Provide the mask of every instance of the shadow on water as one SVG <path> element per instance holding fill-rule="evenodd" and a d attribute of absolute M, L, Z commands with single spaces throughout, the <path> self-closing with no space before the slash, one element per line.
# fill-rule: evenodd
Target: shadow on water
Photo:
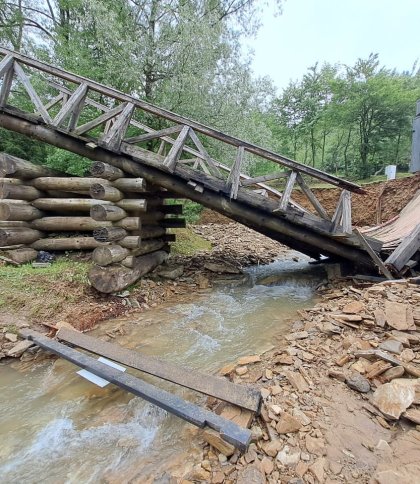
<path fill-rule="evenodd" d="M 110 385 L 101 389 L 75 375 L 75 367 L 62 360 L 40 364 L 29 372 L 21 372 L 10 366 L 0 366 L 0 474 L 2 482 L 13 483 L 99 482 L 106 473 L 108 479 L 122 482 L 136 476 L 146 479 L 188 458 L 196 442 L 191 437 L 191 426 L 157 408 Z M 326 277 L 322 267 L 308 265 L 308 259 L 291 252 L 288 258 L 265 266 L 253 267 L 246 270 L 247 277 L 235 286 L 231 280 L 205 294 L 192 297 L 190 302 L 164 306 L 146 313 L 136 314 L 129 320 L 124 320 L 126 333 L 118 342 L 123 345 L 136 348 L 147 354 L 159 356 L 203 371 L 212 372 L 243 355 L 260 352 L 272 345 L 274 336 L 285 332 L 297 309 L 310 306 L 313 302 L 315 287 Z M 160 387 L 168 388 L 197 402 L 197 395 L 167 384 L 158 383 Z M 118 319 L 100 326 L 102 331 L 119 323 Z M 292 257 L 299 257 L 298 263 Z"/>

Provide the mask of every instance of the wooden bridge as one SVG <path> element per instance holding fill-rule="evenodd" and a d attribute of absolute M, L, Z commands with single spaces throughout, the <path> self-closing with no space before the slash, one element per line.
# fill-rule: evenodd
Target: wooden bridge
<path fill-rule="evenodd" d="M 378 239 L 353 233 L 351 221 L 351 192 L 364 193 L 360 186 L 239 139 L 85 78 L 9 50 L 0 49 L 0 126 L 61 148 L 93 160 L 100 160 L 169 190 L 177 196 L 193 200 L 276 240 L 315 259 L 325 256 L 348 261 L 371 269 L 381 265 L 386 254 L 381 252 L 383 243 Z M 328 214 L 307 184 L 309 178 L 341 188 L 342 192 L 334 214 Z M 240 172 L 248 155 L 280 167 L 272 174 L 252 178 Z M 294 202 L 291 196 L 295 185 L 299 186 L 313 207 L 312 214 Z M 12 92 L 18 89 L 25 91 L 33 106 L 33 111 L 22 110 Z M 216 147 L 232 159 L 231 168 L 211 156 L 206 146 Z M 281 179 L 284 185 L 282 192 L 269 186 L 265 182 Z"/>

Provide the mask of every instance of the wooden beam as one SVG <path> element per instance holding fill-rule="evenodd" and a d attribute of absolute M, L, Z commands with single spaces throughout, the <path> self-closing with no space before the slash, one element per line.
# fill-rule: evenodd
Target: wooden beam
<path fill-rule="evenodd" d="M 228 402 L 251 411 L 259 413 L 261 397 L 260 392 L 247 385 L 236 385 L 222 378 L 202 374 L 189 368 L 175 364 L 122 347 L 118 345 L 102 341 L 90 336 L 63 328 L 56 335 L 60 339 L 96 354 L 101 355 L 130 367 L 205 394 Z"/>
<path fill-rule="evenodd" d="M 392 280 L 394 278 L 381 259 L 371 247 L 361 232 L 355 227 L 354 231 L 358 237 L 361 244 L 372 259 L 375 265 L 378 269 L 380 273 L 381 273 L 388 279 Z"/>
<path fill-rule="evenodd" d="M 304 179 L 300 173 L 298 173 L 297 178 L 297 182 L 308 199 L 317 212 L 323 219 L 330 220 L 327 212 L 306 183 Z"/>
<path fill-rule="evenodd" d="M 175 171 L 176 165 L 181 155 L 184 145 L 189 134 L 190 128 L 187 126 L 183 126 L 182 130 L 171 148 L 168 154 L 163 163 L 171 172 Z"/>
<path fill-rule="evenodd" d="M 153 132 L 140 135 L 128 138 L 124 140 L 127 143 L 132 143 L 130 144 L 147 141 L 177 133 L 181 131 L 183 127 L 182 125 L 179 125 Z"/>
<path fill-rule="evenodd" d="M 420 222 L 410 233 L 410 234 L 403 239 L 395 250 L 390 255 L 385 262 L 385 266 L 391 266 L 396 272 L 400 272 L 409 261 L 414 254 L 420 249 Z"/>
<path fill-rule="evenodd" d="M 122 372 L 65 345 L 44 336 L 32 330 L 22 329 L 20 334 L 42 348 L 55 354 L 88 371 L 145 400 L 201 428 L 209 427 L 220 432 L 222 438 L 244 451 L 248 448 L 251 438 L 251 431 L 240 427 L 232 421 L 223 418 L 209 411 L 184 400 L 177 396 L 156 387 L 144 381 L 125 372 Z"/>
<path fill-rule="evenodd" d="M 94 119 L 74 129 L 74 134 L 81 135 L 87 132 L 108 121 L 121 113 L 125 107 L 125 102 L 116 107 L 110 109 L 101 115 Z M 91 105 L 91 102 L 87 102 L 87 104 Z"/>
<path fill-rule="evenodd" d="M 293 188 L 297 177 L 297 173 L 296 171 L 292 171 L 289 175 L 283 195 L 280 202 L 279 209 L 285 211 L 287 210 Z"/>
<path fill-rule="evenodd" d="M 44 121 L 48 124 L 52 124 L 52 120 L 48 112 L 45 108 L 42 102 L 32 85 L 29 79 L 25 73 L 20 65 L 16 61 L 14 64 L 14 71 L 24 87 L 31 99 L 37 110 L 40 114 Z"/>
<path fill-rule="evenodd" d="M 88 91 L 88 87 L 85 83 L 81 83 L 78 87 L 72 94 L 66 103 L 62 107 L 54 119 L 52 123 L 56 126 L 62 125 L 65 120 L 71 115 L 68 126 L 69 131 L 72 131 L 77 124 L 78 119 L 86 96 Z"/>
<path fill-rule="evenodd" d="M 9 73 L 10 68 L 13 67 L 14 61 L 13 55 L 11 53 L 7 53 L 0 63 L 0 80 L 8 71 Z"/>
<path fill-rule="evenodd" d="M 226 189 L 229 190 L 231 199 L 236 199 L 237 197 L 239 187 L 241 166 L 244 160 L 245 150 L 243 146 L 239 146 L 237 150 L 236 158 L 234 163 L 230 171 L 226 184 Z"/>
<path fill-rule="evenodd" d="M 0 106 L 2 106 L 6 104 L 11 88 L 13 80 L 14 74 L 13 59 L 12 61 L 7 69 L 3 75 L 3 81 L 0 92 Z M 0 72 L 1 70 L 1 65 L 0 67 Z M 0 77 L 1 79 L 1 74 Z"/>
<path fill-rule="evenodd" d="M 128 102 L 119 116 L 118 116 L 113 125 L 106 134 L 102 137 L 100 141 L 106 148 L 110 150 L 114 150 L 118 152 L 120 148 L 121 142 L 130 123 L 131 117 L 133 113 L 135 107 L 132 102 Z"/>
<path fill-rule="evenodd" d="M 344 233 L 352 234 L 352 216 L 351 197 L 351 193 L 347 190 L 343 190 L 342 211 L 342 217 L 341 224 Z"/>
<path fill-rule="evenodd" d="M 289 176 L 290 172 L 286 172 L 278 172 L 270 174 L 260 176 L 252 178 L 245 179 L 241 181 L 241 185 L 242 187 L 246 187 L 251 185 L 258 184 L 262 182 L 269 181 Z"/>
<path fill-rule="evenodd" d="M 221 174 L 212 158 L 210 156 L 198 137 L 192 128 L 190 130 L 190 137 L 192 141 L 205 161 L 206 161 L 209 167 L 209 169 L 212 175 L 221 177 Z"/>

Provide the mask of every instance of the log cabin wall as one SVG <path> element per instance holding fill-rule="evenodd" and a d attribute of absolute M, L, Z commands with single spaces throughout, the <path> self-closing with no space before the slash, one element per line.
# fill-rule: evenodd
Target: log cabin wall
<path fill-rule="evenodd" d="M 170 242 L 175 241 L 175 235 L 167 233 L 170 228 L 185 227 L 185 221 L 182 217 L 182 205 L 168 201 L 174 198 L 168 191 L 148 183 L 143 179 L 130 176 L 118 168 L 102 162 L 94 162 L 88 176 L 82 177 L 69 176 L 4 153 L 0 153 L 0 248 L 7 251 L 7 257 L 19 264 L 35 260 L 39 251 L 58 252 L 75 250 L 92 251 L 92 268 L 89 274 L 90 283 L 102 292 L 114 292 L 122 289 L 166 260 L 170 251 Z"/>

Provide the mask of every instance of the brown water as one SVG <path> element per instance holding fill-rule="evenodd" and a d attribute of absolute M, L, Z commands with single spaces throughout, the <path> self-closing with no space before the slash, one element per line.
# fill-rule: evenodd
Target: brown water
<path fill-rule="evenodd" d="M 43 362 L 24 372 L 22 365 L 0 365 L 0 483 L 85 483 L 108 482 L 146 482 L 183 462 L 187 463 L 200 447 L 192 426 L 161 410 L 110 385 L 102 389 L 88 382 L 76 374 L 77 368 L 62 360 Z M 99 332 L 112 328 L 124 322 L 125 335 L 118 339 L 119 343 L 152 355 L 158 355 L 203 371 L 212 372 L 243 355 L 264 351 L 272 345 L 274 336 L 285 332 L 288 320 L 294 317 L 297 309 L 312 305 L 315 287 L 324 276 L 322 268 L 309 266 L 301 255 L 299 263 L 288 259 L 248 270 L 249 282 L 239 287 L 220 287 L 192 299 L 187 303 L 166 306 L 137 315 L 128 320 L 113 320 L 101 326 Z M 146 379 L 199 403 L 204 402 L 203 397 L 148 377 Z"/>

